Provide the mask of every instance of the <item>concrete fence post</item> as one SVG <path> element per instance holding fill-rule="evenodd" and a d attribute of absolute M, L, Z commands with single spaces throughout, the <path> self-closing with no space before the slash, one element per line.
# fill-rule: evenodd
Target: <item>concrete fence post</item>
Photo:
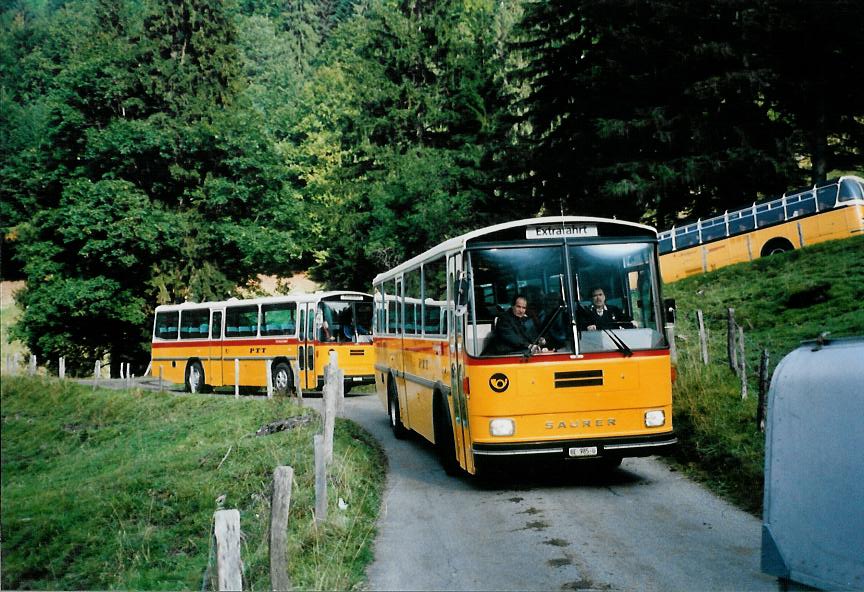
<path fill-rule="evenodd" d="M 94 367 L 94 390 L 97 388 L 101 374 L 101 364 L 99 360 L 96 360 Z"/>
<path fill-rule="evenodd" d="M 339 394 L 337 356 L 335 351 L 330 351 L 330 363 L 324 367 L 325 382 L 323 390 L 324 404 L 324 439 L 325 461 L 331 463 L 333 456 L 333 444 Z"/>
<path fill-rule="evenodd" d="M 14 364 L 13 367 L 13 374 L 17 374 L 20 366 L 20 360 L 19 353 L 16 352 L 13 357 Z"/>
<path fill-rule="evenodd" d="M 677 347 L 675 341 L 675 326 L 672 324 L 667 324 L 665 327 L 666 338 L 669 343 L 670 353 L 670 357 L 672 364 L 677 363 Z"/>
<path fill-rule="evenodd" d="M 30 358 L 29 373 L 32 377 L 36 375 L 37 367 L 37 357 L 35 354 L 31 354 Z"/>
<path fill-rule="evenodd" d="M 268 399 L 272 399 L 273 395 L 272 365 L 273 360 L 270 359 L 265 360 L 266 380 L 266 390 Z"/>
<path fill-rule="evenodd" d="M 316 524 L 326 521 L 327 515 L 327 472 L 324 445 L 324 436 L 317 434 L 313 436 L 315 472 L 315 520 Z"/>
<path fill-rule="evenodd" d="M 240 553 L 240 515 L 238 510 L 234 509 L 216 511 L 214 515 L 215 523 L 214 529 L 217 549 L 217 564 L 218 586 L 219 591 L 242 591 L 242 565 Z"/>
<path fill-rule="evenodd" d="M 239 399 L 239 394 L 240 368 L 239 359 L 235 358 L 234 363 L 234 377 L 235 395 L 235 399 Z"/>
<path fill-rule="evenodd" d="M 295 394 L 302 406 L 303 396 L 301 378 L 300 374 L 299 365 L 296 360 L 291 360 L 290 363 L 292 370 L 293 379 L 294 379 Z"/>
<path fill-rule="evenodd" d="M 271 590 L 276 591 L 290 590 L 292 587 L 288 573 L 287 536 L 288 523 L 294 471 L 291 466 L 279 466 L 274 470 L 273 491 L 271 505 L 270 536 L 270 572 Z"/>

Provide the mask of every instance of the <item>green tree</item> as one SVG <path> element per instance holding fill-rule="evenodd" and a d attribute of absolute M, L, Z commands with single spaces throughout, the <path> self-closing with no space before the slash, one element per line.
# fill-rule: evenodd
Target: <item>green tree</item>
<path fill-rule="evenodd" d="M 514 190 L 537 197 L 547 211 L 624 217 L 664 225 L 673 223 L 682 214 L 700 216 L 749 200 L 760 190 L 770 190 L 800 177 L 783 122 L 771 117 L 770 106 L 758 100 L 763 87 L 758 73 L 749 65 L 742 32 L 748 5 L 737 1 L 694 4 L 686 2 L 554 2 L 531 3 L 521 29 L 521 42 L 517 46 L 529 62 L 520 78 L 528 90 L 526 99 L 516 103 L 526 160 Z"/>
<path fill-rule="evenodd" d="M 429 2 L 394 3 L 373 2 L 365 13 L 346 23 L 335 33 L 334 42 L 306 91 L 308 97 L 294 126 L 296 151 L 289 151 L 289 158 L 305 185 L 303 192 L 317 237 L 315 274 L 332 285 L 366 289 L 375 272 L 468 228 L 473 228 L 506 209 L 504 200 L 493 203 L 497 172 L 494 148 L 502 141 L 503 83 L 500 77 L 502 59 L 496 44 L 500 30 L 495 11 L 502 8 L 495 3 Z"/>
<path fill-rule="evenodd" d="M 835 0 L 816 2 L 804 0 L 782 1 L 772 0 L 753 7 L 744 31 L 755 62 L 765 80 L 763 91 L 766 102 L 788 126 L 790 140 L 803 161 L 812 183 L 823 181 L 832 170 L 864 170 L 864 105 L 856 82 L 864 78 L 864 39 L 857 24 L 864 21 L 864 4 L 855 0 Z"/>
<path fill-rule="evenodd" d="M 28 285 L 18 299 L 25 307 L 17 333 L 40 358 L 74 354 L 84 371 L 92 360 L 109 353 L 115 375 L 121 362 L 131 359 L 143 366 L 150 317 L 154 303 L 229 297 L 237 287 L 251 285 L 259 273 L 287 273 L 299 251 L 293 232 L 297 218 L 295 203 L 285 195 L 286 171 L 259 114 L 244 103 L 232 22 L 219 2 L 152 2 L 144 14 L 107 2 L 95 2 L 85 44 L 65 56 L 48 92 L 47 140 L 39 158 L 46 179 L 29 198 L 39 209 L 16 226 Z"/>

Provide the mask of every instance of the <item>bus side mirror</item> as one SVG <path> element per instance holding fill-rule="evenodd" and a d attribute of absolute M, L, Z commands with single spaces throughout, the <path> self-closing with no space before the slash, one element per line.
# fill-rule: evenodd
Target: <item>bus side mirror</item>
<path fill-rule="evenodd" d="M 456 282 L 455 289 L 455 312 L 456 316 L 463 316 L 467 311 L 467 305 L 468 283 L 467 279 L 463 276 Z"/>
<path fill-rule="evenodd" d="M 664 310 L 665 320 L 667 324 L 675 324 L 675 319 L 677 312 L 676 303 L 675 299 L 664 299 Z"/>

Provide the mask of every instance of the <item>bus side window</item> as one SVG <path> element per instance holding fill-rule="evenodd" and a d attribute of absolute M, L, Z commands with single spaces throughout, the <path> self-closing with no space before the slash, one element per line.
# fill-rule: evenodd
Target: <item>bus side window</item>
<path fill-rule="evenodd" d="M 817 189 L 817 199 L 819 211 L 829 210 L 834 208 L 837 200 L 837 188 L 834 184 Z"/>
<path fill-rule="evenodd" d="M 212 319 L 212 328 L 211 339 L 220 339 L 222 331 L 222 311 L 214 311 Z"/>
<path fill-rule="evenodd" d="M 161 312 L 156 315 L 156 326 L 154 338 L 162 340 L 175 340 L 178 338 L 179 312 L 174 311 L 172 312 Z"/>

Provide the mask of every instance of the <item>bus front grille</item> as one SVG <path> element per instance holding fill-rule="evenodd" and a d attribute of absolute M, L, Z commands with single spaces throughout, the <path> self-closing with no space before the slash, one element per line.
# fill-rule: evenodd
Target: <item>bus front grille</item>
<path fill-rule="evenodd" d="M 556 372 L 554 376 L 555 380 L 555 388 L 570 388 L 596 386 L 603 386 L 603 370 L 586 370 L 584 371 Z"/>

